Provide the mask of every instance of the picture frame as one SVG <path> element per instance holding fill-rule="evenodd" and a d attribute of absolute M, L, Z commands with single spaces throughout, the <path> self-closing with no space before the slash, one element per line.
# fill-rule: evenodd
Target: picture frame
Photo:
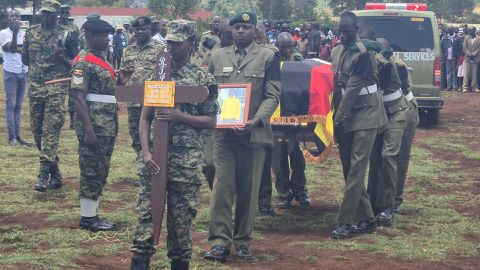
<path fill-rule="evenodd" d="M 230 128 L 235 127 L 244 126 L 248 120 L 249 106 L 250 102 L 251 90 L 251 83 L 246 83 L 244 84 L 219 84 L 217 101 L 220 106 L 220 111 L 217 115 L 217 121 L 216 128 Z"/>

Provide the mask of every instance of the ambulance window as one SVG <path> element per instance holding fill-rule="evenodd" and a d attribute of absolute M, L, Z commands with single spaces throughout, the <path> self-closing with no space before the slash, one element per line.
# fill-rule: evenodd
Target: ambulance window
<path fill-rule="evenodd" d="M 363 25 L 370 25 L 376 30 L 376 37 L 386 38 L 390 43 L 394 51 L 401 52 L 426 52 L 434 50 L 434 39 L 431 21 L 430 18 L 422 17 L 408 17 L 386 16 L 373 16 L 369 17 L 363 16 L 358 17 L 360 27 Z"/>

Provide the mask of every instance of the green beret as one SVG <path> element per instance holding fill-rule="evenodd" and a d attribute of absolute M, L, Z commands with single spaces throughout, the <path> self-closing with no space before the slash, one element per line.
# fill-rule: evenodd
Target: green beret
<path fill-rule="evenodd" d="M 175 20 L 169 22 L 166 27 L 167 29 L 167 34 L 165 38 L 168 41 L 181 42 L 185 41 L 190 38 L 195 36 L 197 31 L 196 23 L 192 21 L 184 20 Z"/>
<path fill-rule="evenodd" d="M 93 12 L 94 13 L 90 13 L 86 16 L 86 20 L 89 20 L 100 19 L 101 15 L 99 13 Z"/>
<path fill-rule="evenodd" d="M 134 27 L 139 27 L 144 26 L 151 25 L 151 19 L 149 17 L 145 16 L 141 16 L 141 17 L 136 18 L 133 22 L 131 26 Z"/>
<path fill-rule="evenodd" d="M 98 33 L 113 32 L 114 30 L 113 26 L 111 25 L 107 22 L 101 19 L 90 19 L 92 20 L 87 20 L 82 26 L 83 30 L 84 28 L 86 32 L 87 31 L 94 33 Z"/>
<path fill-rule="evenodd" d="M 57 1 L 53 0 L 47 0 L 42 2 L 41 7 L 39 11 L 42 12 L 44 11 L 49 12 L 58 12 L 59 9 L 61 4 Z"/>
<path fill-rule="evenodd" d="M 237 23 L 247 23 L 252 24 L 256 26 L 257 22 L 257 16 L 255 13 L 249 12 L 243 12 L 237 14 L 231 18 L 229 24 L 232 25 L 236 24 Z"/>

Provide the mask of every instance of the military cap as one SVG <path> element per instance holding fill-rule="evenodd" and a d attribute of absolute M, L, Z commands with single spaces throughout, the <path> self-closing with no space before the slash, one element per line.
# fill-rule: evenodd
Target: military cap
<path fill-rule="evenodd" d="M 190 38 L 195 36 L 197 31 L 196 23 L 192 21 L 184 20 L 173 20 L 175 21 L 171 21 L 166 25 L 167 31 L 166 40 L 177 42 L 182 42 Z"/>
<path fill-rule="evenodd" d="M 61 4 L 57 1 L 53 0 L 47 0 L 42 2 L 41 7 L 39 11 L 42 12 L 44 11 L 49 12 L 58 12 L 59 9 Z"/>
<path fill-rule="evenodd" d="M 82 26 L 83 30 L 84 28 L 86 32 L 87 31 L 94 33 L 98 33 L 113 32 L 114 30 L 113 26 L 109 24 L 109 23 L 101 19 L 89 19 L 91 20 L 87 20 Z"/>
<path fill-rule="evenodd" d="M 257 22 L 257 16 L 255 13 L 249 12 L 243 12 L 237 14 L 231 18 L 229 24 L 232 25 L 236 24 L 237 23 L 247 23 L 252 24 L 256 26 Z"/>
<path fill-rule="evenodd" d="M 63 4 L 65 5 L 61 5 L 60 8 L 60 10 L 70 10 L 71 8 L 71 6 L 69 5 Z"/>
<path fill-rule="evenodd" d="M 87 22 L 89 20 L 97 19 L 100 19 L 101 15 L 99 13 L 93 12 L 94 13 L 89 13 L 86 17 Z"/>
<path fill-rule="evenodd" d="M 154 17 L 152 19 L 152 24 L 156 23 L 160 23 L 160 20 L 158 18 Z"/>
<path fill-rule="evenodd" d="M 149 17 L 145 16 L 141 16 L 141 17 L 136 18 L 133 22 L 131 26 L 134 27 L 139 27 L 149 25 L 151 24 L 151 19 Z"/>

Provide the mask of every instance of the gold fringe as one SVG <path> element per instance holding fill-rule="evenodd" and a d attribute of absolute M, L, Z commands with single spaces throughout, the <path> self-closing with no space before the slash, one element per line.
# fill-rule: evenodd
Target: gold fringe
<path fill-rule="evenodd" d="M 308 150 L 303 150 L 304 157 L 309 161 L 313 163 L 321 163 L 325 161 L 328 157 L 330 154 L 331 150 L 331 146 L 328 146 L 319 156 L 315 156 Z"/>
<path fill-rule="evenodd" d="M 273 117 L 270 122 L 272 124 L 281 124 L 285 125 L 286 124 L 292 124 L 313 123 L 311 122 L 326 124 L 326 116 L 320 115 L 302 115 L 300 116 L 295 116 L 277 117 Z"/>

